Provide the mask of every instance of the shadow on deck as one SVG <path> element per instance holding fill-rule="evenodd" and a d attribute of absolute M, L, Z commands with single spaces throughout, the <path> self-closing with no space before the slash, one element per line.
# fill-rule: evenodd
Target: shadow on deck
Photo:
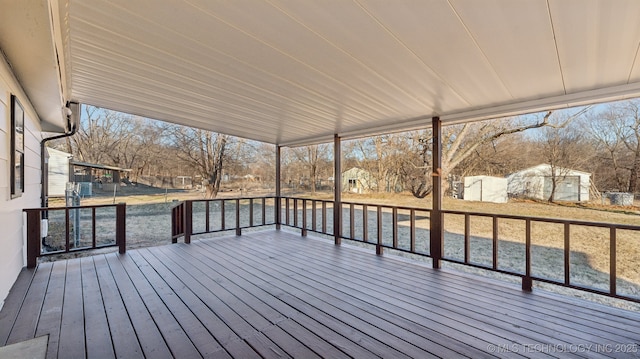
<path fill-rule="evenodd" d="M 345 245 L 338 247 L 329 242 L 284 231 L 266 230 L 247 234 L 129 251 L 122 255 L 115 253 L 41 264 L 34 270 L 24 270 L 0 312 L 0 346 L 48 335 L 47 357 L 206 358 L 297 357 L 363 358 L 496 357 L 638 357 L 640 349 L 640 314 L 538 291 L 526 294 L 517 286 L 441 269 L 437 270 L 396 258 L 375 256 L 371 252 Z"/>

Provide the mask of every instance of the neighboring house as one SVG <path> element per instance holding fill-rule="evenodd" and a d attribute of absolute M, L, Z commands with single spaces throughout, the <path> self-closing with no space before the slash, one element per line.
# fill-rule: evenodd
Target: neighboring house
<path fill-rule="evenodd" d="M 342 173 L 342 190 L 355 193 L 363 193 L 371 191 L 376 186 L 375 180 L 369 171 L 360 168 L 354 167 L 348 170 L 347 170 Z"/>
<path fill-rule="evenodd" d="M 508 195 L 514 197 L 521 197 L 545 200 L 550 198 L 552 187 L 552 167 L 548 164 L 542 164 L 525 169 L 507 176 L 508 186 Z M 554 199 L 560 201 L 569 201 L 576 202 L 589 201 L 590 183 L 591 174 L 586 172 L 571 169 L 556 167 L 555 174 L 557 181 Z"/>
<path fill-rule="evenodd" d="M 47 167 L 47 173 L 48 195 L 50 197 L 64 197 L 65 195 L 66 186 L 70 179 L 69 170 L 69 161 L 73 156 L 69 153 L 50 148 L 45 148 L 48 154 Z"/>
<path fill-rule="evenodd" d="M 505 178 L 488 176 L 470 176 L 464 178 L 464 191 L 463 200 L 501 203 L 506 203 L 508 199 L 507 192 L 507 179 Z"/>

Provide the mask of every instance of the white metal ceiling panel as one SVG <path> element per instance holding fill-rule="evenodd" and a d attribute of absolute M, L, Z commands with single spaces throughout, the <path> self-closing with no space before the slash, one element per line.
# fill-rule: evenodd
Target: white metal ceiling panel
<path fill-rule="evenodd" d="M 333 135 L 359 136 L 428 126 L 430 116 L 441 116 L 445 122 L 469 121 L 640 94 L 640 65 L 636 56 L 640 40 L 640 0 L 537 0 L 523 1 L 501 0 L 361 0 L 345 1 L 253 0 L 223 1 L 190 0 L 138 1 L 59 0 L 54 22 L 62 24 L 53 36 L 63 49 L 61 70 L 66 99 L 272 143 L 299 144 L 330 140 Z"/>
<path fill-rule="evenodd" d="M 546 0 L 513 1 L 509 0 L 487 0 L 483 1 L 465 0 L 452 0 L 451 4 L 481 51 L 507 89 L 512 99 L 533 99 L 551 95 L 564 95 L 564 88 L 558 58 L 557 58 L 553 32 Z M 532 70 L 537 76 L 531 76 Z"/>
<path fill-rule="evenodd" d="M 437 78 L 422 77 L 423 84 L 431 87 L 432 93 L 426 93 L 435 104 L 434 108 L 438 110 L 457 108 L 467 108 L 498 102 L 510 96 L 480 49 L 476 45 L 454 11 L 447 2 L 433 1 L 398 3 L 379 0 L 368 0 L 362 4 L 387 30 L 431 72 Z M 462 102 L 451 104 L 446 99 L 452 95 L 462 100 Z M 389 53 L 391 59 L 395 58 L 394 53 Z M 450 95 L 450 88 L 454 93 Z"/>
<path fill-rule="evenodd" d="M 568 94 L 599 87 L 627 84 L 632 70 L 640 40 L 640 9 L 638 0 L 621 0 L 611 1 L 589 0 L 553 0 L 549 2 L 566 89 Z"/>

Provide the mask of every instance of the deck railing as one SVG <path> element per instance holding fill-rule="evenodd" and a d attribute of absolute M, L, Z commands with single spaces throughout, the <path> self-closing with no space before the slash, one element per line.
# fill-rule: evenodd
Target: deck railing
<path fill-rule="evenodd" d="M 237 235 L 241 235 L 243 229 L 277 224 L 275 208 L 277 204 L 276 197 L 248 197 L 246 198 L 189 200 L 182 202 L 172 208 L 172 242 L 177 243 L 178 238 L 184 237 L 184 243 L 190 243 L 191 236 L 224 231 L 235 230 Z"/>
<path fill-rule="evenodd" d="M 446 210 L 441 211 L 444 229 L 442 244 L 442 256 L 432 252 L 430 233 L 432 210 L 423 208 L 366 203 L 342 202 L 340 232 L 337 237 L 375 246 L 377 254 L 382 254 L 385 248 L 426 257 L 435 258 L 434 254 L 443 261 L 517 277 L 521 278 L 522 290 L 531 291 L 534 281 L 590 292 L 640 303 L 640 285 L 632 283 L 633 290 L 629 293 L 619 288 L 618 259 L 621 250 L 618 243 L 622 233 L 625 241 L 640 241 L 640 226 L 535 217 Z M 223 199 L 193 201 L 187 201 L 174 207 L 172 218 L 172 233 L 175 242 L 179 236 L 184 236 L 187 244 L 191 235 L 235 229 L 239 235 L 244 228 L 273 224 L 300 229 L 303 236 L 309 231 L 336 237 L 333 224 L 334 216 L 334 202 L 329 200 L 288 197 L 255 198 Z M 599 282 L 586 283 L 577 276 L 581 270 L 572 258 L 582 255 L 579 250 L 572 250 L 572 245 L 585 239 L 571 235 L 578 230 L 585 232 L 584 228 L 589 228 L 588 240 L 601 242 L 595 244 L 606 247 L 600 254 L 608 259 L 607 270 L 596 273 Z M 554 246 L 536 244 L 540 237 L 560 237 Z M 542 271 L 534 262 L 534 258 L 553 262 Z M 254 222 L 255 202 L 261 204 L 261 221 Z M 210 222 L 210 218 L 219 218 L 214 229 Z M 502 254 L 507 247 L 514 253 Z M 196 221 L 200 222 L 197 230 L 192 227 Z M 597 231 L 606 232 L 597 234 L 602 238 L 595 240 Z M 509 230 L 501 230 L 502 226 L 508 226 Z M 242 216 L 245 222 L 239 223 Z M 274 220 L 264 220 L 268 217 Z"/>
<path fill-rule="evenodd" d="M 27 224 L 27 267 L 32 268 L 36 266 L 38 257 L 101 248 L 118 246 L 120 254 L 126 252 L 126 204 L 116 204 L 114 205 L 100 205 L 25 209 Z M 51 243 L 47 243 L 55 235 L 59 236 L 56 248 L 51 248 Z M 114 214 L 96 216 L 96 211 L 107 211 L 113 208 Z M 48 218 L 46 227 L 43 226 L 42 213 L 46 213 Z M 45 227 L 48 235 L 42 235 Z M 103 229 L 99 227 L 104 225 L 109 228 Z M 108 233 L 107 239 L 103 234 Z M 90 212 L 89 216 L 85 212 Z"/>

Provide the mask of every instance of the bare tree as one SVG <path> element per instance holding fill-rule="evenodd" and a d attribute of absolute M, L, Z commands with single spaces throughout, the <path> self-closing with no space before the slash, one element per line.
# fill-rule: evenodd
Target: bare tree
<path fill-rule="evenodd" d="M 400 174 L 403 160 L 408 148 L 406 143 L 406 139 L 403 135 L 395 134 L 387 134 L 378 136 L 349 141 L 346 145 L 345 157 L 353 162 L 354 166 L 364 169 L 371 175 L 373 180 L 368 183 L 370 190 L 378 192 L 385 191 L 391 191 L 397 187 L 400 180 Z"/>
<path fill-rule="evenodd" d="M 574 168 L 580 168 L 585 164 L 591 160 L 591 156 L 583 137 L 575 126 L 570 126 L 566 123 L 556 126 L 549 126 L 540 131 L 539 142 L 541 156 L 551 166 L 548 175 L 551 185 L 547 201 L 554 202 L 557 194 L 558 186 L 561 182 L 565 181 Z"/>
<path fill-rule="evenodd" d="M 296 159 L 305 166 L 307 170 L 310 189 L 312 193 L 316 192 L 320 174 L 322 169 L 326 169 L 328 161 L 329 149 L 329 144 L 318 144 L 320 145 L 315 145 L 293 148 L 292 152 Z"/>
<path fill-rule="evenodd" d="M 640 191 L 640 100 L 636 99 L 609 104 L 601 111 L 588 117 L 583 123 L 588 130 L 588 135 L 594 142 L 594 150 L 598 155 L 599 163 L 601 164 L 599 181 L 602 186 L 609 189 L 634 193 Z"/>
<path fill-rule="evenodd" d="M 204 184 L 207 190 L 207 198 L 215 198 L 219 191 L 223 173 L 222 171 L 225 158 L 225 152 L 229 140 L 229 136 L 215 133 L 208 131 L 172 125 L 168 125 L 167 129 L 173 145 L 179 159 L 190 164 L 196 172 L 206 180 Z"/>

